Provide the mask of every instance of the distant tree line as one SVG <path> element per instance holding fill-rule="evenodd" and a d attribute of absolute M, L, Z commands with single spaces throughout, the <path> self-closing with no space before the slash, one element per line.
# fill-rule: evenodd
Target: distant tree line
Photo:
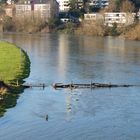
<path fill-rule="evenodd" d="M 74 16 L 76 17 L 80 17 L 81 15 L 81 17 L 85 14 L 83 13 L 92 12 L 101 12 L 99 11 L 108 12 L 136 12 L 140 6 L 140 0 L 109 0 L 109 6 L 105 7 L 106 8 L 103 8 L 92 6 L 89 5 L 89 0 L 83 0 L 83 6 L 81 7 L 80 3 L 79 5 L 79 0 L 70 0 L 69 7 L 70 5 L 70 8 L 69 13 Z"/>

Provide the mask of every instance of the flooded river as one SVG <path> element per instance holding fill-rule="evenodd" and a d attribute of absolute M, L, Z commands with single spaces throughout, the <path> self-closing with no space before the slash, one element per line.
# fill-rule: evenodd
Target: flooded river
<path fill-rule="evenodd" d="M 24 49 L 29 55 L 31 62 L 31 71 L 30 76 L 26 79 L 26 83 L 31 83 L 35 84 L 44 83 L 48 86 L 44 89 L 40 88 L 35 88 L 27 89 L 18 97 L 16 106 L 7 110 L 3 117 L 0 118 L 0 140 L 80 140 L 140 140 L 140 86 L 128 87 L 92 89 L 76 89 L 72 90 L 68 89 L 63 89 L 55 90 L 51 85 L 54 83 L 87 83 L 94 82 L 101 83 L 124 84 L 140 85 L 140 41 L 131 41 L 109 37 L 103 37 L 105 38 L 97 37 L 75 36 L 60 34 L 43 34 L 39 35 L 9 34 L 5 34 L 0 37 L 7 41 L 14 43 Z"/>

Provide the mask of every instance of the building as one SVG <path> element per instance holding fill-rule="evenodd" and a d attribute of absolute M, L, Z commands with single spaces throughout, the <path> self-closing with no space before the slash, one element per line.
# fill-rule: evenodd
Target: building
<path fill-rule="evenodd" d="M 103 15 L 98 13 L 86 13 L 88 14 L 84 14 L 84 20 L 87 21 L 96 21 L 103 20 Z"/>
<path fill-rule="evenodd" d="M 47 21 L 49 18 L 53 18 L 58 16 L 59 10 L 59 5 L 57 1 L 55 0 L 30 0 L 32 1 L 28 0 L 23 0 L 25 1 L 20 1 L 16 4 L 15 8 L 16 6 L 16 16 L 19 17 L 24 16 L 28 17 L 27 16 L 38 17 L 42 18 Z"/>
<path fill-rule="evenodd" d="M 140 20 L 140 8 L 137 14 L 138 20 Z"/>
<path fill-rule="evenodd" d="M 89 6 L 92 6 L 98 8 L 103 8 L 108 6 L 109 4 L 109 0 L 89 0 Z"/>
<path fill-rule="evenodd" d="M 60 0 L 59 5 L 59 11 L 62 12 L 68 12 L 70 9 L 70 0 Z M 79 9 L 83 8 L 83 0 L 77 0 L 75 4 L 75 6 L 78 10 Z"/>
<path fill-rule="evenodd" d="M 59 5 L 59 11 L 62 12 L 68 12 L 70 8 L 69 4 L 70 2 L 70 0 L 60 0 Z"/>
<path fill-rule="evenodd" d="M 109 26 L 113 26 L 114 22 L 115 23 L 120 26 L 125 25 L 126 21 L 126 13 L 122 12 L 124 13 L 105 13 L 104 16 L 104 21 L 105 25 Z"/>
<path fill-rule="evenodd" d="M 119 12 L 115 13 L 105 13 L 104 16 L 104 23 L 107 27 L 108 26 L 112 27 L 114 25 L 112 24 L 117 24 L 117 26 L 125 26 L 130 25 L 134 23 L 135 15 L 134 13 L 128 13 L 122 12 Z"/>
<path fill-rule="evenodd" d="M 84 5 L 83 0 L 78 0 L 77 3 L 79 9 L 82 9 Z"/>

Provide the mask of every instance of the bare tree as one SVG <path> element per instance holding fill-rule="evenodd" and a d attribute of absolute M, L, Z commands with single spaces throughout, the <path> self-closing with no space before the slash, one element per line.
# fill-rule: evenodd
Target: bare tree
<path fill-rule="evenodd" d="M 133 3 L 131 1 L 127 0 L 123 0 L 121 6 L 120 11 L 123 12 L 130 12 L 130 13 L 134 11 L 134 7 L 135 8 Z"/>
<path fill-rule="evenodd" d="M 122 0 L 109 0 L 109 6 L 103 10 L 105 11 L 103 12 L 116 12 L 120 11 L 120 7 L 122 2 Z"/>
<path fill-rule="evenodd" d="M 133 2 L 129 0 L 109 0 L 109 6 L 102 11 L 107 12 L 130 12 L 130 13 L 134 11 L 135 7 Z"/>
<path fill-rule="evenodd" d="M 0 7 L 0 16 L 1 16 L 5 15 L 5 11 L 3 6 L 1 4 Z"/>
<path fill-rule="evenodd" d="M 116 0 L 109 0 L 108 12 L 114 12 L 116 8 L 116 2 L 115 4 Z"/>

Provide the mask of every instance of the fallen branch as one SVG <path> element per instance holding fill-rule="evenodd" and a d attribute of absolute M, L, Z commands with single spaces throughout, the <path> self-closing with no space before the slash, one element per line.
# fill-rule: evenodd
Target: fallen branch
<path fill-rule="evenodd" d="M 114 84 L 107 84 L 97 83 L 83 84 L 72 84 L 74 83 L 68 84 L 56 83 L 54 84 L 53 85 L 53 86 L 55 89 L 60 88 L 68 88 L 72 89 L 79 88 L 107 88 L 122 87 L 130 87 L 135 85 L 128 85 L 124 84 L 120 85 Z"/>

